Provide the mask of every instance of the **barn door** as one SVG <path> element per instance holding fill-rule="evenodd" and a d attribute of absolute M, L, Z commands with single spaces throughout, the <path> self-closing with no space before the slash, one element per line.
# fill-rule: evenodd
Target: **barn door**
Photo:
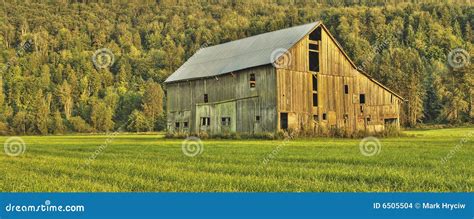
<path fill-rule="evenodd" d="M 289 129 L 288 128 L 288 113 L 280 113 L 280 129 L 285 130 Z"/>
<path fill-rule="evenodd" d="M 200 106 L 196 106 L 196 117 L 195 115 L 196 121 L 196 127 L 198 127 L 198 131 L 208 132 L 211 128 L 211 122 L 216 122 L 211 118 L 213 113 L 211 112 L 213 111 L 212 106 L 208 105 L 198 105 Z"/>

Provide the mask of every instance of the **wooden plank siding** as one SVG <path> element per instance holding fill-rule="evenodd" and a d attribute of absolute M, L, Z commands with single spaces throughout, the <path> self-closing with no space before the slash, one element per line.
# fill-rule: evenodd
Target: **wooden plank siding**
<path fill-rule="evenodd" d="M 278 113 L 288 113 L 289 121 L 289 127 L 295 129 L 313 129 L 317 124 L 329 128 L 338 128 L 351 133 L 355 131 L 366 131 L 371 132 L 382 131 L 384 127 L 384 119 L 397 119 L 398 126 L 400 99 L 384 88 L 371 80 L 365 75 L 358 71 L 326 30 L 322 27 L 321 40 L 319 44 L 320 72 L 309 72 L 309 34 L 288 50 L 291 62 L 287 65 L 277 69 Z M 318 86 L 318 107 L 312 107 L 312 80 L 313 74 L 317 74 Z M 365 94 L 366 104 L 359 104 L 359 94 Z M 345 85 L 348 85 L 348 94 L 345 94 Z M 313 117 L 318 117 L 315 122 Z M 322 119 L 324 114 L 326 118 Z"/>
<path fill-rule="evenodd" d="M 167 84 L 167 112 L 168 130 L 174 131 L 180 131 L 196 132 L 200 131 L 200 117 L 211 117 L 211 127 L 209 131 L 212 133 L 219 133 L 224 130 L 221 126 L 221 110 L 229 110 L 228 107 L 233 105 L 222 106 L 227 102 L 235 102 L 235 116 L 225 115 L 231 118 L 231 126 L 236 125 L 233 131 L 231 128 L 229 131 L 245 132 L 261 132 L 266 131 L 270 132 L 276 130 L 276 96 L 275 98 L 276 89 L 275 68 L 271 65 L 266 65 L 236 72 L 216 77 L 172 83 Z M 256 88 L 250 88 L 250 74 L 255 74 L 256 80 Z M 182 123 L 189 122 L 189 129 L 183 129 L 183 125 L 177 130 L 175 126 L 176 122 Z M 204 103 L 204 94 L 208 94 L 208 103 Z M 260 116 L 260 121 L 256 121 L 256 116 Z"/>
<path fill-rule="evenodd" d="M 204 78 L 173 82 L 167 84 L 167 114 L 168 130 L 191 132 L 207 131 L 213 134 L 228 132 L 245 132 L 250 133 L 279 131 L 281 126 L 281 113 L 288 113 L 288 128 L 299 130 L 315 129 L 320 127 L 341 129 L 349 133 L 358 131 L 377 132 L 383 130 L 387 119 L 399 126 L 399 116 L 402 99 L 377 82 L 358 70 L 326 29 L 322 26 L 321 39 L 318 43 L 319 59 L 320 67 L 318 72 L 309 72 L 309 43 L 314 41 L 309 40 L 309 34 L 293 45 L 283 57 L 283 65 L 267 65 L 250 68 L 210 78 Z M 317 77 L 317 89 L 318 107 L 313 106 L 313 77 Z M 203 127 L 201 123 L 201 117 L 210 117 L 210 127 Z M 256 80 L 256 88 L 250 88 L 250 74 L 255 74 Z M 225 117 L 231 118 L 230 126 L 223 126 L 221 119 Z M 366 104 L 360 104 L 360 94 L 365 94 Z M 208 102 L 204 103 L 204 94 L 208 94 Z M 348 88 L 348 94 L 344 93 L 346 84 Z M 188 122 L 188 127 L 184 128 L 184 122 Z M 175 126 L 179 122 L 179 129 Z"/>

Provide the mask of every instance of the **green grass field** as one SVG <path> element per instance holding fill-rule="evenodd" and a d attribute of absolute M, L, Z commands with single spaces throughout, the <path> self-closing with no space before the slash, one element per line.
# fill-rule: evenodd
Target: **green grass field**
<path fill-rule="evenodd" d="M 184 156 L 180 139 L 165 139 L 160 135 L 144 135 L 120 134 L 113 138 L 104 135 L 36 136 L 22 136 L 27 148 L 22 155 L 14 157 L 2 153 L 0 157 L 0 191 L 26 192 L 105 191 L 111 192 L 120 191 L 248 191 L 302 192 L 306 191 L 327 192 L 346 191 L 350 192 L 427 191 L 474 191 L 473 155 L 474 155 L 473 128 L 457 128 L 453 129 L 405 131 L 411 137 L 389 138 L 380 139 L 381 147 L 380 153 L 374 156 L 363 156 L 359 149 L 360 139 L 340 139 L 324 138 L 292 140 L 286 143 L 282 140 L 203 140 L 203 152 L 195 157 Z M 88 159 L 108 139 L 112 141 L 87 165 Z M 457 144 L 461 144 L 446 163 L 441 162 Z M 0 140 L 2 144 L 9 138 L 4 136 Z"/>

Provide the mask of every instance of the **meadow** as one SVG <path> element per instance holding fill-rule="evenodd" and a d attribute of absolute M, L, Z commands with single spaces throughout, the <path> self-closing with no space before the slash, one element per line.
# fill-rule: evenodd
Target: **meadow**
<path fill-rule="evenodd" d="M 182 149 L 182 139 L 167 139 L 161 134 L 75 135 L 53 136 L 20 136 L 27 148 L 20 156 L 10 156 L 2 151 L 0 158 L 0 192 L 87 192 L 166 191 L 189 192 L 357 192 L 439 191 L 472 192 L 474 187 L 473 157 L 474 153 L 474 127 L 431 130 L 418 130 L 404 131 L 405 137 L 380 138 L 380 152 L 372 156 L 363 156 L 358 145 L 361 139 L 322 138 L 289 140 L 202 140 L 202 152 L 193 157 L 187 156 Z M 10 137 L 2 135 L 0 142 L 2 144 Z"/>

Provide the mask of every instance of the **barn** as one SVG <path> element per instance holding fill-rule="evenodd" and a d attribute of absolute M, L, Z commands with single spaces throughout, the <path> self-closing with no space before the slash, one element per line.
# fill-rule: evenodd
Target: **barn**
<path fill-rule="evenodd" d="M 362 131 L 370 133 L 381 132 L 389 126 L 399 128 L 399 119 L 402 97 L 357 68 L 325 26 L 320 22 L 312 23 L 275 31 L 200 49 L 178 69 L 166 79 L 167 97 L 167 127 L 169 131 L 190 133 L 205 132 L 215 134 L 236 132 L 243 133 L 275 132 L 283 130 L 311 130 L 316 131 L 336 129 L 349 133 Z"/>

